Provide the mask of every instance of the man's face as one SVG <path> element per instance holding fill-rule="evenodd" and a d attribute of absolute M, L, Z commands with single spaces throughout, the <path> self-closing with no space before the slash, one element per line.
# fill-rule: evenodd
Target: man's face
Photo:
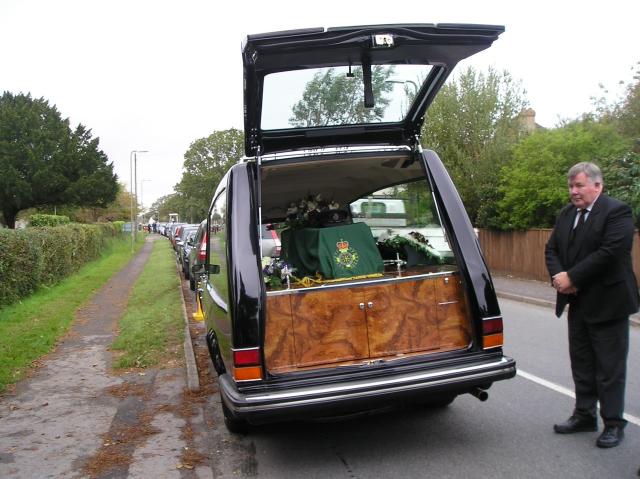
<path fill-rule="evenodd" d="M 578 208 L 581 209 L 586 207 L 594 201 L 600 193 L 602 189 L 601 183 L 593 183 L 583 171 L 569 181 L 569 189 L 571 202 Z"/>

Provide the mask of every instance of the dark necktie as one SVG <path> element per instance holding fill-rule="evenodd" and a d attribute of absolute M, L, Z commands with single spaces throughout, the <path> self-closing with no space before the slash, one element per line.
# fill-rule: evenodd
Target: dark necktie
<path fill-rule="evenodd" d="M 578 221 L 575 227 L 573 228 L 572 233 L 572 240 L 576 238 L 580 233 L 581 229 L 582 229 L 585 222 L 585 214 L 589 211 L 585 208 L 584 208 L 580 210 L 579 215 Z"/>

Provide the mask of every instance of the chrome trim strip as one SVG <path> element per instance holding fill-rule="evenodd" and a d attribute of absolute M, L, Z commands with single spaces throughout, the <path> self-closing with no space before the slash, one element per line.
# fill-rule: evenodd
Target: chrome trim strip
<path fill-rule="evenodd" d="M 226 312 L 228 312 L 228 309 L 227 304 L 220 296 L 215 290 L 209 282 L 208 278 L 205 282 L 207 291 L 212 299 L 216 304 L 218 306 Z"/>
<path fill-rule="evenodd" d="M 360 145 L 362 146 L 340 147 L 329 147 L 309 148 L 285 152 L 275 152 L 262 156 L 262 161 L 267 162 L 284 159 L 295 158 L 303 158 L 313 156 L 321 156 L 342 155 L 358 153 L 406 153 L 411 151 L 411 148 L 405 145 L 388 146 L 382 145 L 370 145 L 372 146 Z M 257 158 L 253 156 L 249 157 L 245 156 L 238 160 L 238 163 L 253 161 Z"/>
<path fill-rule="evenodd" d="M 374 380 L 364 381 L 353 384 L 342 384 L 334 386 L 316 387 L 306 388 L 296 391 L 278 392 L 260 395 L 247 395 L 245 398 L 247 403 L 258 402 L 267 402 L 281 400 L 291 400 L 319 396 L 325 400 L 327 395 L 348 394 L 372 388 L 377 388 L 375 392 L 379 393 L 383 387 L 394 388 L 400 387 L 404 385 L 408 386 L 417 381 L 425 381 L 436 380 L 440 377 L 454 375 L 475 374 L 480 374 L 485 370 L 501 366 L 510 362 L 503 357 L 498 361 L 491 362 L 491 363 L 452 369 L 448 368 L 440 371 L 430 372 L 425 372 L 378 380 Z M 495 371 L 499 373 L 502 371 Z"/>
<path fill-rule="evenodd" d="M 266 293 L 268 297 L 272 296 L 308 293 L 306 292 L 317 290 L 323 290 L 364 285 L 411 281 L 421 279 L 445 276 L 453 276 L 459 274 L 459 271 L 451 271 L 432 273 L 427 273 L 410 276 L 394 277 L 388 277 L 374 278 L 365 280 L 340 283 L 333 283 L 305 288 L 293 289 L 287 289 L 276 291 L 269 291 Z"/>

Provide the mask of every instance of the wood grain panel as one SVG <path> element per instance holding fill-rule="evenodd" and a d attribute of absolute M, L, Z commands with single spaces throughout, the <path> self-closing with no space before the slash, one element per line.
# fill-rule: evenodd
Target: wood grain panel
<path fill-rule="evenodd" d="M 290 296 L 285 295 L 267 297 L 267 316 L 265 328 L 265 338 L 264 345 L 265 365 L 268 371 L 275 372 L 290 370 L 295 366 L 295 355 L 292 312 L 291 311 L 291 301 Z"/>
<path fill-rule="evenodd" d="M 466 347 L 470 343 L 471 337 L 471 333 L 461 281 L 459 275 L 451 275 L 453 276 L 441 277 L 434 279 L 436 288 L 437 308 L 437 316 L 441 341 L 441 347 L 445 349 L 460 348 Z"/>
<path fill-rule="evenodd" d="M 297 366 L 301 367 L 333 362 L 334 363 L 356 359 L 367 358 L 369 354 L 366 323 L 364 311 L 359 308 L 359 304 L 363 301 L 363 290 L 358 288 L 337 288 L 327 291 L 315 291 L 304 294 L 296 294 L 291 296 L 296 362 Z"/>
<path fill-rule="evenodd" d="M 432 280 L 418 280 L 393 283 L 367 288 L 365 295 L 370 352 L 372 357 L 396 355 L 438 348 L 440 343 L 436 313 L 435 294 L 435 286 Z M 372 302 L 372 308 L 368 307 L 368 302 Z"/>

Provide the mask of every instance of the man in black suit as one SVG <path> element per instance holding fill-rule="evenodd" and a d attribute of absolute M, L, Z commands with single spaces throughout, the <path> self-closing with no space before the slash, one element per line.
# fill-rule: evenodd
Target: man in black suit
<path fill-rule="evenodd" d="M 595 164 L 583 162 L 575 165 L 567 172 L 571 203 L 561 210 L 545 250 L 546 264 L 557 292 L 556 314 L 559 318 L 569 303 L 568 319 L 569 349 L 576 397 L 575 408 L 570 418 L 563 423 L 554 425 L 555 433 L 567 434 L 585 431 L 597 431 L 596 404 L 600 401 L 600 412 L 605 428 L 596 443 L 598 447 L 615 447 L 623 440 L 626 422 L 623 418 L 629 331 L 629 315 L 637 311 L 639 302 L 637 285 L 632 266 L 631 253 L 634 231 L 632 212 L 628 205 L 602 194 L 603 183 L 601 171 Z"/>

